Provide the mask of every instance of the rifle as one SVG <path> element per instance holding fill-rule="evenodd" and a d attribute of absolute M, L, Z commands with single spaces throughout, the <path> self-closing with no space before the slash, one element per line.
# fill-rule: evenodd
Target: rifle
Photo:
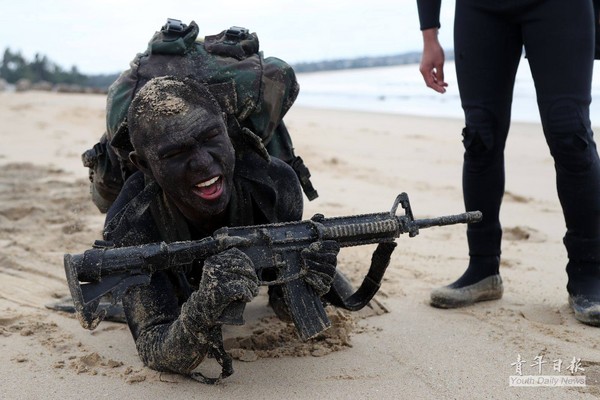
<path fill-rule="evenodd" d="M 237 247 L 252 259 L 259 279 L 268 271 L 275 271 L 276 279 L 266 284 L 282 284 L 284 298 L 300 338 L 306 340 L 315 336 L 330 326 L 330 322 L 325 312 L 322 300 L 302 278 L 303 274 L 301 251 L 317 240 L 336 240 L 343 247 L 373 244 L 389 244 L 375 251 L 369 271 L 359 289 L 353 294 L 339 298 L 338 305 L 350 310 L 358 310 L 367 304 L 378 290 L 397 238 L 404 233 L 414 237 L 424 228 L 462 223 L 473 223 L 481 220 L 481 212 L 477 211 L 428 219 L 414 219 L 407 194 L 402 192 L 396 199 L 390 212 L 327 218 L 318 213 L 312 219 L 302 221 L 238 227 L 225 227 L 218 230 L 210 237 L 199 240 L 167 243 L 163 242 L 126 247 L 99 247 L 90 249 L 81 254 L 64 254 L 64 265 L 68 283 L 79 321 L 84 328 L 92 330 L 104 319 L 107 311 L 98 307 L 101 298 L 108 295 L 114 304 L 122 299 L 127 290 L 132 286 L 149 284 L 152 274 L 158 271 L 183 267 L 232 247 Z M 242 324 L 243 302 L 228 307 L 220 319 L 221 323 Z M 404 215 L 395 215 L 399 205 L 404 209 Z"/>

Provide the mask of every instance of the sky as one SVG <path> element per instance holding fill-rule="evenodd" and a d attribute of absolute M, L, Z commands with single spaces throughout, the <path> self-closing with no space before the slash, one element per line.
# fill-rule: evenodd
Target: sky
<path fill-rule="evenodd" d="M 421 50 L 422 45 L 415 0 L 220 0 L 216 1 L 166 0 L 0 0 L 0 51 L 10 48 L 12 52 L 19 51 L 27 60 L 32 60 L 36 53 L 46 55 L 50 60 L 66 69 L 76 66 L 80 72 L 87 74 L 105 74 L 122 72 L 137 53 L 144 51 L 151 36 L 163 26 L 167 18 L 181 19 L 185 24 L 194 21 L 200 26 L 200 36 L 216 34 L 232 26 L 241 26 L 257 33 L 263 55 L 279 57 L 291 64 L 302 62 L 371 56 L 388 55 Z M 452 24 L 454 1 L 445 0 L 442 5 L 440 40 L 446 49 L 452 49 Z"/>

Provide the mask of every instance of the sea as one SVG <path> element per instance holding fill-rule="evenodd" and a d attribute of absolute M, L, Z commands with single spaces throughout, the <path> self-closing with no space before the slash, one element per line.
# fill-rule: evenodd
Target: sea
<path fill-rule="evenodd" d="M 296 74 L 301 88 L 295 104 L 307 107 L 361 111 L 434 117 L 457 118 L 462 119 L 464 115 L 460 103 L 454 62 L 446 62 L 444 69 L 445 79 L 449 86 L 445 94 L 440 94 L 426 87 L 416 64 L 407 65 Z M 512 121 L 538 123 L 540 119 L 536 101 L 535 89 L 527 61 L 522 59 L 517 72 L 513 98 Z M 594 76 L 592 87 L 592 102 L 590 110 L 590 118 L 594 126 L 600 125 L 600 73 Z M 596 71 L 600 65 L 595 64 Z"/>

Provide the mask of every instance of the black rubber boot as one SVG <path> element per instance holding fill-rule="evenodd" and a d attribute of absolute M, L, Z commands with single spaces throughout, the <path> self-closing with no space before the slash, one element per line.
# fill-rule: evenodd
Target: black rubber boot
<path fill-rule="evenodd" d="M 435 289 L 431 293 L 431 299 L 430 304 L 435 307 L 442 308 L 454 308 L 467 306 L 477 302 L 500 299 L 503 294 L 503 287 L 502 280 L 499 274 L 499 257 L 495 256 L 472 256 L 467 269 L 463 275 L 457 280 L 449 285 Z"/>
<path fill-rule="evenodd" d="M 566 268 L 568 279 L 567 289 L 569 296 L 569 303 L 574 312 L 576 319 L 585 324 L 593 326 L 600 326 L 600 239 L 586 239 L 574 237 L 567 234 L 564 239 L 564 243 L 567 250 L 569 261 Z"/>

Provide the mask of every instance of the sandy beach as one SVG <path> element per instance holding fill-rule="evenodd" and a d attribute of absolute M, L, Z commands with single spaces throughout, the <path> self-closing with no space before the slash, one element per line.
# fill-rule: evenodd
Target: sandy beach
<path fill-rule="evenodd" d="M 321 338 L 305 343 L 296 338 L 292 327 L 276 320 L 263 292 L 246 310 L 244 327 L 225 327 L 226 346 L 234 356 L 234 374 L 218 386 L 207 386 L 178 375 L 161 373 L 145 368 L 138 357 L 133 340 L 125 324 L 104 321 L 93 331 L 84 330 L 73 315 L 48 310 L 45 305 L 68 294 L 63 265 L 63 254 L 85 252 L 101 234 L 104 217 L 90 201 L 87 169 L 81 166 L 80 154 L 95 143 L 104 130 L 105 95 L 29 92 L 0 94 L 0 352 L 0 399 L 139 399 L 225 398 L 230 399 L 510 399 L 600 399 L 600 329 L 577 323 L 567 304 L 566 252 L 561 243 L 565 228 L 556 193 L 554 167 L 539 124 L 513 124 L 506 149 L 506 191 L 502 211 L 504 234 L 501 272 L 505 285 L 504 299 L 455 310 L 440 310 L 429 306 L 429 290 L 455 280 L 464 270 L 468 258 L 463 224 L 425 229 L 416 237 L 400 236 L 375 307 L 355 314 L 330 310 L 334 327 Z M 305 219 L 318 212 L 328 217 L 389 211 L 397 194 L 408 193 L 416 219 L 463 213 L 461 186 L 462 149 L 460 120 L 442 119 L 293 107 L 285 119 L 298 153 L 310 169 L 319 198 L 305 204 Z M 342 249 L 337 266 L 358 284 L 367 272 L 373 246 Z M 587 386 L 539 387 L 514 387 L 509 384 L 520 359 L 522 376 L 585 377 Z"/>

